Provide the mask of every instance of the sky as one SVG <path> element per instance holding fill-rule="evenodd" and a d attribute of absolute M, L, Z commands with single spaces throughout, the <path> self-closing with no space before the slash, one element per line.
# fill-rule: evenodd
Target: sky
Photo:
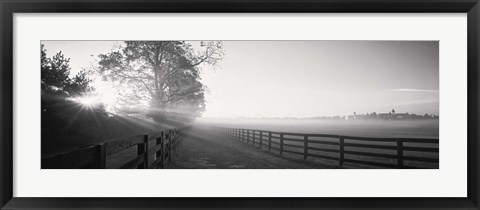
<path fill-rule="evenodd" d="M 204 118 L 269 117 L 295 117 L 338 116 L 376 112 L 387 113 L 393 109 L 398 113 L 439 114 L 439 43 L 435 41 L 223 41 L 225 57 L 216 67 L 202 66 L 202 81 L 208 88 L 206 113 L 202 114 Z M 60 50 L 71 59 L 72 74 L 95 63 L 96 56 L 101 53 L 107 53 L 122 43 L 114 41 L 43 41 L 49 57 Z M 101 82 L 97 82 L 97 89 L 106 89 L 104 93 L 111 93 L 111 88 Z"/>

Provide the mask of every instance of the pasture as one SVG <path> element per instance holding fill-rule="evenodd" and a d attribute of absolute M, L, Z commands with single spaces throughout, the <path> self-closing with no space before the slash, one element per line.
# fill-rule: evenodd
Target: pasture
<path fill-rule="evenodd" d="M 405 138 L 438 139 L 438 120 L 378 120 L 372 121 L 368 120 L 362 121 L 350 120 L 244 120 L 235 122 L 216 122 L 214 126 L 259 130 L 238 134 L 237 139 L 248 139 L 251 144 L 263 150 L 267 149 L 266 140 L 269 134 L 259 131 L 272 131 L 271 152 L 280 154 L 280 133 L 293 133 L 283 135 L 284 149 L 283 156 L 302 158 L 304 151 L 304 136 L 295 134 L 327 134 L 335 136 L 308 136 L 308 160 L 316 161 L 323 163 L 338 164 L 339 152 L 339 138 L 334 135 L 371 138 L 373 140 L 344 139 L 344 158 L 351 160 L 343 165 L 348 168 L 375 168 L 397 164 L 397 142 L 393 140 L 374 140 L 373 138 Z M 439 144 L 434 143 L 405 141 L 402 146 L 408 150 L 403 152 L 405 166 L 420 168 L 439 168 L 439 162 L 433 160 L 438 159 Z M 361 164 L 362 161 L 373 162 L 375 166 Z M 418 161 L 423 159 L 430 162 Z M 262 144 L 259 143 L 262 136 Z"/>

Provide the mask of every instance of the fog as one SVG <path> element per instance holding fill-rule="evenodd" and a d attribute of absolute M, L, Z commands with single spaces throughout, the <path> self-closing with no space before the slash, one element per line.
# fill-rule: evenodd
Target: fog
<path fill-rule="evenodd" d="M 343 135 L 367 137 L 412 138 L 439 138 L 439 119 L 411 120 L 345 120 L 339 119 L 335 120 L 325 119 L 317 119 L 313 120 L 303 119 L 264 119 L 232 118 L 230 119 L 222 118 L 211 119 L 201 119 L 197 120 L 198 124 L 208 125 L 232 128 L 239 128 L 263 130 L 282 132 L 304 133 L 313 134 L 326 134 Z"/>

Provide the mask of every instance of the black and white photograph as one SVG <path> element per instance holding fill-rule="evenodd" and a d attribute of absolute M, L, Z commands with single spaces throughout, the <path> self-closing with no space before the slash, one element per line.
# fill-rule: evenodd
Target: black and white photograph
<path fill-rule="evenodd" d="M 439 169 L 439 41 L 301 40 L 116 40 L 94 41 L 70 40 L 44 40 L 39 43 L 41 75 L 41 157 L 41 169 Z"/>

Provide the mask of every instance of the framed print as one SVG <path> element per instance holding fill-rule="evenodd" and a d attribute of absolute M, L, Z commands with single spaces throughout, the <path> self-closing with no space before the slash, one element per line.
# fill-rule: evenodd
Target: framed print
<path fill-rule="evenodd" d="M 305 2 L 281 1 L 230 2 L 210 1 L 95 1 L 91 2 L 37 1 L 2 1 L 2 74 L 1 209 L 50 208 L 205 209 L 270 209 L 277 208 L 300 209 L 312 208 L 327 209 L 385 208 L 408 209 L 478 209 L 478 29 L 478 1 L 345 1 L 331 2 L 318 0 Z"/>

